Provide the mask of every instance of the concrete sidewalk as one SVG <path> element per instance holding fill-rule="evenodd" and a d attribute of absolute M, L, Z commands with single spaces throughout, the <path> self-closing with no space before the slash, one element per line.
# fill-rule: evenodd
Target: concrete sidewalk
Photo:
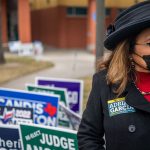
<path fill-rule="evenodd" d="M 92 76 L 94 72 L 95 68 L 95 57 L 94 55 L 89 53 L 90 52 L 82 51 L 51 51 L 44 53 L 44 55 L 37 58 L 39 60 L 48 61 L 53 62 L 55 66 L 52 68 L 40 71 L 26 76 L 21 77 L 15 80 L 9 82 L 1 86 L 2 87 L 7 88 L 24 89 L 26 83 L 34 83 L 35 81 L 35 77 L 39 76 L 42 77 L 50 77 L 70 78 L 75 79 L 88 76 Z"/>

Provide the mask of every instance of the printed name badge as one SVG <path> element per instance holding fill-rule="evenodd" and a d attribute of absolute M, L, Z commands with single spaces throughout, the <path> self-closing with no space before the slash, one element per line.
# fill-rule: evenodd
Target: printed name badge
<path fill-rule="evenodd" d="M 135 109 L 127 104 L 125 101 L 125 97 L 121 97 L 123 98 L 112 99 L 114 100 L 110 100 L 106 103 L 108 103 L 109 115 L 110 117 L 113 116 L 120 114 L 126 113 L 130 113 L 135 112 Z"/>

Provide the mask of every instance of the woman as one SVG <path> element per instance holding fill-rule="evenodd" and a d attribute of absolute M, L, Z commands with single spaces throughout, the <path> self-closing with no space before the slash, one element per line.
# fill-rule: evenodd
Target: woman
<path fill-rule="evenodd" d="M 145 1 L 132 6 L 121 13 L 116 19 L 113 24 L 108 27 L 106 40 L 104 42 L 104 46 L 108 49 L 112 51 L 112 53 L 108 60 L 99 65 L 100 72 L 99 70 L 93 77 L 92 89 L 88 101 L 87 106 L 83 114 L 82 120 L 78 132 L 78 144 L 80 150 L 150 150 L 150 1 Z"/>

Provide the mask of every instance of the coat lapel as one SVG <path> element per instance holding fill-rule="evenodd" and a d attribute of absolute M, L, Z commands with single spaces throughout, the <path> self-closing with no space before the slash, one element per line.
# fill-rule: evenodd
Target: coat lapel
<path fill-rule="evenodd" d="M 128 83 L 127 87 L 126 91 L 127 89 L 127 94 L 125 100 L 127 104 L 135 108 L 145 111 L 150 113 L 150 102 L 147 101 L 144 97 L 138 90 L 135 86 L 133 82 L 129 82 L 131 83 Z"/>

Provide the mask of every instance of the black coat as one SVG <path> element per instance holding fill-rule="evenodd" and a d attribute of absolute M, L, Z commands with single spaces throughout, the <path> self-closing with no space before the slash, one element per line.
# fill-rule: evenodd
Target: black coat
<path fill-rule="evenodd" d="M 93 77 L 92 89 L 88 101 L 87 106 L 83 114 L 81 123 L 79 127 L 78 134 L 77 133 L 78 140 L 79 150 L 134 150 L 150 150 L 150 104 L 137 89 L 133 83 L 129 82 L 125 90 L 120 97 L 116 100 L 116 94 L 114 94 L 113 89 L 116 86 L 108 86 L 106 83 L 106 70 L 96 73 Z"/>

